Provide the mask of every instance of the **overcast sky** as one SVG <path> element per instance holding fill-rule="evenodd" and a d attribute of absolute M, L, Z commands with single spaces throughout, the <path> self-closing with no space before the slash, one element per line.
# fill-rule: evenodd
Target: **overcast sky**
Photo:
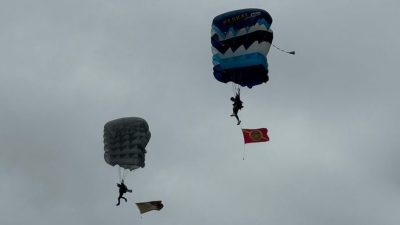
<path fill-rule="evenodd" d="M 156 225 L 266 225 L 400 225 L 400 154 L 399 51 L 400 2 L 396 0 L 302 0 L 212 0 L 203 1 L 175 0 L 0 0 L 0 224 L 61 225 L 81 224 L 96 225 L 124 224 Z M 212 74 L 210 27 L 213 17 L 227 11 L 248 7 L 263 8 L 273 16 L 274 43 L 284 49 L 297 51 L 294 57 L 271 48 L 268 58 L 270 66 L 269 83 L 241 90 L 245 108 L 239 113 L 244 128 L 269 128 L 270 142 L 246 145 L 246 159 L 242 160 L 243 138 L 235 119 L 231 117 L 231 85 L 217 82 Z M 147 147 L 146 166 L 127 176 L 126 182 L 134 191 L 128 195 L 128 202 L 116 208 L 118 171 L 104 162 L 102 137 L 103 127 L 107 121 L 126 116 L 138 116 L 147 120 L 153 135 Z M 165 206 L 161 211 L 152 211 L 141 217 L 134 202 L 162 200 Z"/>

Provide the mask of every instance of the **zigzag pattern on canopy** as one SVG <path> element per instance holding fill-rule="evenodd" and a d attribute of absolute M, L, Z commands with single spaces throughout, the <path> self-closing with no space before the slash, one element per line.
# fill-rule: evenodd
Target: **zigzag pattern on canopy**
<path fill-rule="evenodd" d="M 271 43 L 264 42 L 258 43 L 259 42 L 254 42 L 253 44 L 246 49 L 243 45 L 238 48 L 234 53 L 232 50 L 233 49 L 229 49 L 223 54 L 213 47 L 212 46 L 213 60 L 216 58 L 222 59 L 239 56 L 242 55 L 254 53 L 259 53 L 263 55 L 267 55 L 270 49 Z"/>
<path fill-rule="evenodd" d="M 211 34 L 211 36 L 216 35 L 214 34 L 218 35 L 218 38 L 222 40 L 224 39 L 228 39 L 233 37 L 247 34 L 253 32 L 257 30 L 264 30 L 266 31 L 270 29 L 271 24 L 270 24 L 266 21 L 263 19 L 259 19 L 255 24 L 244 27 L 238 30 L 236 30 L 232 27 L 229 28 L 227 32 L 224 32 L 214 25 L 212 25 Z"/>
<path fill-rule="evenodd" d="M 212 36 L 211 41 L 213 47 L 223 54 L 229 49 L 233 49 L 232 50 L 234 53 L 239 47 L 243 45 L 246 49 L 251 46 L 254 42 L 258 42 L 259 43 L 264 42 L 271 43 L 273 39 L 273 35 L 272 31 L 266 31 L 260 30 L 248 34 L 228 39 L 221 41 L 218 39 L 218 35 L 216 35 Z"/>

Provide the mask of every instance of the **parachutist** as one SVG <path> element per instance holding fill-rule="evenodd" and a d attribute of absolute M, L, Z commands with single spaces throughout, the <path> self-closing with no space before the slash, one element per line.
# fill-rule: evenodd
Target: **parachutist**
<path fill-rule="evenodd" d="M 238 120 L 237 124 L 238 126 L 241 122 L 238 116 L 238 111 L 242 109 L 243 107 L 243 103 L 240 99 L 240 89 L 239 89 L 235 96 L 236 97 L 231 97 L 231 101 L 233 101 L 233 114 L 230 115 L 233 116 Z"/>
<path fill-rule="evenodd" d="M 104 126 L 103 142 L 104 142 L 104 161 L 111 166 L 117 166 L 119 178 L 117 185 L 119 189 L 119 193 L 117 207 L 120 203 L 121 199 L 128 201 L 123 195 L 127 192 L 132 192 L 124 183 L 124 179 L 129 171 L 133 172 L 134 170 L 145 167 L 145 158 L 146 150 L 145 148 L 151 138 L 151 134 L 147 121 L 139 117 L 126 117 L 117 119 L 107 122 Z"/>
<path fill-rule="evenodd" d="M 123 196 L 126 192 L 130 192 L 131 194 L 132 190 L 128 189 L 126 185 L 124 183 L 124 179 L 123 181 L 122 179 L 121 184 L 116 183 L 118 184 L 117 185 L 119 188 L 119 192 L 118 203 L 116 204 L 117 206 L 120 205 L 120 200 L 121 198 L 125 200 L 126 203 L 127 201 L 128 200 L 124 197 Z"/>

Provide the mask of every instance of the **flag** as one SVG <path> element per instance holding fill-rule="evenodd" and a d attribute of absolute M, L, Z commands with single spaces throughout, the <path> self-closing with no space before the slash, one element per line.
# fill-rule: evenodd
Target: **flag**
<path fill-rule="evenodd" d="M 246 144 L 249 143 L 260 142 L 264 142 L 269 141 L 269 138 L 267 134 L 268 133 L 268 129 L 266 128 L 260 128 L 256 129 L 242 129 L 244 139 L 244 143 Z"/>
<path fill-rule="evenodd" d="M 148 212 L 152 210 L 161 210 L 163 207 L 162 201 L 149 201 L 151 202 L 146 202 L 136 203 L 137 207 L 138 207 L 141 214 Z"/>

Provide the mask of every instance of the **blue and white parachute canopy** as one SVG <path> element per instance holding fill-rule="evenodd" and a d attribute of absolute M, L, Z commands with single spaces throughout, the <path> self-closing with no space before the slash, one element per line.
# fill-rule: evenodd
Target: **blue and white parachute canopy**
<path fill-rule="evenodd" d="M 225 13 L 215 17 L 212 24 L 211 34 L 212 54 L 213 52 L 214 77 L 219 81 L 224 83 L 231 82 L 235 83 L 241 86 L 246 86 L 250 88 L 268 81 L 268 64 L 266 56 L 268 54 L 273 38 L 273 33 L 270 27 L 272 23 L 272 18 L 266 10 L 258 9 L 242 9 Z"/>

